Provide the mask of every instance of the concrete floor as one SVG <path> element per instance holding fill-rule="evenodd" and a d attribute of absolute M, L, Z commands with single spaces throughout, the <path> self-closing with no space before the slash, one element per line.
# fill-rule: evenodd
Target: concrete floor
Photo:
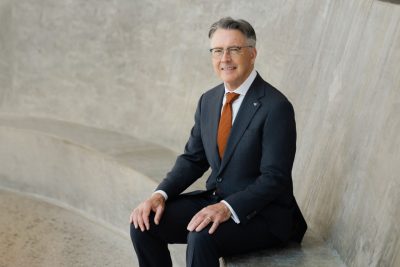
<path fill-rule="evenodd" d="M 48 203 L 36 198 L 18 193 L 0 190 L 0 267 L 21 267 L 28 266 L 32 267 L 39 266 L 43 267 L 66 266 L 137 266 L 137 264 L 129 238 L 115 232 L 85 218 L 74 212 Z"/>

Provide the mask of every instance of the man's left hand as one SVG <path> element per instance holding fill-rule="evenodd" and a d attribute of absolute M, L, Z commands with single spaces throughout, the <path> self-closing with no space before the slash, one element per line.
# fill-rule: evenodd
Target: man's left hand
<path fill-rule="evenodd" d="M 187 230 L 194 231 L 198 232 L 202 230 L 208 225 L 212 223 L 209 233 L 210 234 L 214 233 L 218 226 L 222 223 L 230 219 L 231 213 L 229 209 L 225 204 L 221 203 L 217 203 L 206 207 L 201 210 L 192 218 L 187 227 Z"/>

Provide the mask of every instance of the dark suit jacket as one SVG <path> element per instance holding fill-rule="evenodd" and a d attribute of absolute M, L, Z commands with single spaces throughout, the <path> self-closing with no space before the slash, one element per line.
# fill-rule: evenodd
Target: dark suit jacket
<path fill-rule="evenodd" d="M 257 75 L 242 103 L 235 120 L 229 137 L 224 156 L 221 161 L 218 153 L 217 144 L 217 132 L 221 112 L 224 89 L 223 83 L 201 95 L 195 115 L 195 122 L 183 154 L 179 156 L 173 168 L 157 188 L 166 192 L 170 198 L 180 194 L 206 171 L 210 166 L 212 171 L 206 183 L 207 190 L 216 190 L 219 195 L 230 204 L 239 217 L 241 223 L 245 224 L 255 216 L 264 216 L 267 222 L 266 228 L 284 242 L 291 240 L 301 242 L 307 227 L 293 195 L 292 178 L 291 174 L 296 148 L 296 132 L 294 111 L 291 104 L 285 96 Z"/>

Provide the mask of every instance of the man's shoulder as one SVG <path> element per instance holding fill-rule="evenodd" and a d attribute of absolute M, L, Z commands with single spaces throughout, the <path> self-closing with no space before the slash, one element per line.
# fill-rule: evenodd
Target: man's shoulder
<path fill-rule="evenodd" d="M 203 95 L 203 96 L 208 97 L 213 97 L 223 94 L 224 90 L 225 92 L 224 85 L 223 83 L 222 83 L 206 91 Z"/>
<path fill-rule="evenodd" d="M 214 103 L 214 101 L 221 99 L 221 102 L 225 91 L 224 86 L 224 84 L 222 83 L 210 89 L 203 93 L 200 99 L 201 102 L 204 103 Z"/>
<path fill-rule="evenodd" d="M 264 96 L 260 99 L 262 102 L 274 103 L 287 102 L 291 103 L 290 102 L 283 92 L 282 92 L 274 86 L 269 83 L 266 81 L 258 74 L 255 80 L 252 85 L 252 86 L 255 90 L 259 90 L 263 92 L 259 92 Z"/>

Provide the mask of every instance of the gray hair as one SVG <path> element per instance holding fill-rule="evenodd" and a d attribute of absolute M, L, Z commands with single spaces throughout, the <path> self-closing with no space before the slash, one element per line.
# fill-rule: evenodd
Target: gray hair
<path fill-rule="evenodd" d="M 248 45 L 250 45 L 254 47 L 256 46 L 256 34 L 251 24 L 244 20 L 240 19 L 236 20 L 231 18 L 232 17 L 224 17 L 219 20 L 211 25 L 208 36 L 211 39 L 217 29 L 236 30 L 238 30 L 246 36 L 248 43 Z"/>

